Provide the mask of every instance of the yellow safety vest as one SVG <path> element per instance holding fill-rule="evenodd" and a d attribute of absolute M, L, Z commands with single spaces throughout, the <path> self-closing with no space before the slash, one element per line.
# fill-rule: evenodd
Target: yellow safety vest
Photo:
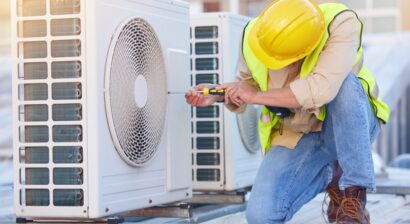
<path fill-rule="evenodd" d="M 362 84 L 372 106 L 376 116 L 383 122 L 386 123 L 389 118 L 390 111 L 387 105 L 378 98 L 375 98 L 372 94 L 376 88 L 376 82 L 370 71 L 364 66 L 358 67 L 362 64 L 363 54 L 363 50 L 361 44 L 362 33 L 360 31 L 360 43 L 352 71 L 357 70 L 356 74 Z M 341 13 L 347 11 L 351 11 L 356 14 L 355 12 L 349 9 L 345 5 L 338 3 L 327 3 L 319 5 L 319 6 L 325 17 L 325 25 L 327 32 L 325 32 L 319 44 L 311 54 L 307 55 L 303 62 L 299 76 L 300 78 L 304 78 L 311 74 L 318 61 L 319 56 L 323 49 L 329 37 L 329 27 L 332 23 L 335 17 Z M 243 55 L 249 69 L 254 79 L 258 84 L 261 91 L 268 91 L 268 67 L 259 61 L 250 48 L 248 41 L 249 33 L 257 20 L 257 17 L 248 23 L 244 30 L 243 42 L 242 45 Z M 270 114 L 270 122 L 265 122 L 259 121 L 258 127 L 261 144 L 266 153 L 270 149 L 271 143 L 271 137 L 273 128 L 278 124 L 280 118 L 271 112 L 267 107 L 262 106 L 262 115 Z M 326 114 L 326 108 L 324 105 L 316 119 L 324 121 Z M 362 31 L 362 24 L 358 18 L 360 29 Z"/>

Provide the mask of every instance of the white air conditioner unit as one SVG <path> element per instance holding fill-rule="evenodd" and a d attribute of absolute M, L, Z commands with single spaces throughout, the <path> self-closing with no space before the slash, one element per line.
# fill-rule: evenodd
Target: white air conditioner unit
<path fill-rule="evenodd" d="M 249 105 L 243 114 L 236 115 L 225 108 L 223 104 L 216 104 L 209 107 L 192 109 L 192 136 L 193 189 L 197 191 L 230 191 L 247 187 L 252 185 L 259 166 L 262 159 L 257 126 L 259 111 L 257 107 Z M 237 69 L 237 62 L 243 30 L 250 18 L 226 13 L 204 13 L 191 16 L 191 84 L 196 85 L 202 83 L 211 83 L 215 84 L 234 81 Z"/>
<path fill-rule="evenodd" d="M 181 1 L 169 0 L 12 0 L 13 107 L 14 165 L 15 170 L 14 185 L 15 211 L 18 217 L 77 218 L 89 219 L 102 217 L 121 212 L 185 199 L 191 196 L 190 131 L 190 109 L 182 93 L 191 87 L 186 77 L 189 73 L 189 5 Z"/>

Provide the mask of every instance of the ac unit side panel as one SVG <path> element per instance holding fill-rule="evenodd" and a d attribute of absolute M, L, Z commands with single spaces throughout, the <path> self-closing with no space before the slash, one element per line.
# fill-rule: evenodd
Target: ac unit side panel
<path fill-rule="evenodd" d="M 196 117 L 201 109 L 193 108 L 193 125 L 194 141 L 193 159 L 194 189 L 202 191 L 221 191 L 234 190 L 252 185 L 253 178 L 257 170 L 260 158 L 252 155 L 257 153 L 252 153 L 246 149 L 242 142 L 239 132 L 236 115 L 223 108 L 218 116 L 222 118 L 223 142 L 222 150 L 223 158 L 221 162 L 224 180 L 222 185 L 212 181 L 198 181 L 196 175 L 197 168 L 205 168 L 198 163 L 202 162 L 197 158 L 197 154 L 203 152 L 199 146 L 195 135 L 200 135 L 195 124 L 198 120 L 205 119 Z M 243 28 L 250 18 L 246 17 L 233 15 L 228 13 L 205 13 L 191 16 L 192 38 L 191 37 L 193 68 L 192 76 L 193 84 L 198 84 L 198 79 L 204 72 L 197 70 L 195 60 L 199 57 L 210 57 L 210 55 L 198 55 L 199 52 L 197 47 L 200 46 L 199 50 L 205 50 L 205 43 L 212 41 L 212 39 L 202 39 L 204 33 L 197 34 L 197 27 L 201 27 L 209 29 L 215 26 L 218 37 L 217 41 L 218 47 L 218 58 L 220 73 L 218 77 L 218 82 L 222 83 L 234 80 L 237 70 L 236 66 L 240 47 L 240 40 L 242 36 Z M 217 157 L 212 159 L 217 162 Z"/>
<path fill-rule="evenodd" d="M 168 156 L 167 167 L 167 190 L 171 192 L 178 191 L 186 191 L 187 195 L 191 195 L 192 178 L 191 175 L 191 143 L 190 111 L 190 107 L 186 104 L 185 99 L 183 94 L 169 94 L 168 99 L 168 110 L 167 119 L 168 121 L 166 137 L 168 143 L 166 147 Z"/>
<path fill-rule="evenodd" d="M 167 192 L 167 153 L 169 144 L 166 130 L 169 121 L 165 120 L 164 127 L 157 150 L 152 159 L 142 166 L 136 167 L 126 164 L 113 145 L 111 133 L 108 128 L 106 113 L 99 113 L 98 121 L 100 125 L 98 140 L 100 160 L 98 168 L 100 192 L 97 196 L 99 203 L 95 205 L 99 207 L 90 216 L 99 217 L 124 211 L 156 205 L 186 198 L 187 188 L 173 192 Z M 105 33 L 113 34 L 127 22 L 136 19 L 147 23 L 154 31 L 161 47 L 162 56 L 165 60 L 170 49 L 181 54 L 176 57 L 177 63 L 181 63 L 189 58 L 182 56 L 189 51 L 187 42 L 181 44 L 175 36 L 180 35 L 187 40 L 181 33 L 188 32 L 188 22 L 180 22 L 187 19 L 188 9 L 185 4 L 174 1 L 175 5 L 171 7 L 168 1 L 98 1 L 97 6 L 97 34 Z M 113 35 L 97 35 L 97 64 L 102 66 L 97 67 L 97 91 L 98 111 L 105 111 L 104 105 L 105 101 L 104 94 L 104 76 L 106 68 L 106 59 L 109 55 L 110 49 L 113 39 Z M 185 74 L 173 74 L 180 71 L 187 74 L 188 66 L 186 62 L 182 65 L 176 64 L 168 66 L 164 66 L 168 75 L 167 80 L 178 79 L 177 75 L 181 76 Z M 136 103 L 131 95 L 139 94 L 137 89 L 129 95 L 124 97 L 131 98 L 130 103 Z M 168 102 L 158 102 L 158 107 L 169 105 Z M 148 82 L 148 89 L 155 90 Z M 180 31 L 180 33 L 173 33 L 173 29 Z M 187 163 L 189 159 L 181 158 Z M 151 97 L 149 91 L 147 97 Z M 177 66 L 182 68 L 175 68 Z"/>
<path fill-rule="evenodd" d="M 224 32 L 222 49 L 223 55 L 224 69 L 223 82 L 230 82 L 234 80 L 236 75 L 237 67 L 237 60 L 240 46 L 241 32 L 245 23 L 239 25 L 243 26 L 235 26 L 237 21 L 233 17 L 228 14 L 223 17 L 222 22 L 222 32 Z M 237 153 L 246 153 L 242 146 L 240 141 L 235 146 L 235 135 L 238 131 L 235 121 L 236 114 L 231 112 L 225 108 L 224 111 L 224 119 L 225 126 L 224 130 L 225 142 L 225 173 L 226 179 L 225 186 L 225 190 L 228 188 L 235 189 L 241 186 L 236 186 L 235 182 L 237 177 L 237 173 L 233 166 L 235 159 Z"/>
<path fill-rule="evenodd" d="M 88 134 L 88 161 L 87 159 L 89 176 L 88 177 L 89 187 L 88 196 L 89 198 L 88 217 L 98 217 L 101 200 L 101 188 L 100 188 L 102 180 L 100 167 L 104 154 L 100 153 L 105 143 L 111 148 L 112 142 L 107 143 L 101 141 L 100 135 L 109 136 L 106 129 L 107 123 L 106 119 L 103 120 L 102 116 L 104 112 L 101 107 L 101 96 L 104 91 L 101 81 L 101 76 L 103 76 L 99 69 L 100 67 L 104 67 L 105 63 L 101 65 L 99 50 L 107 48 L 106 46 L 100 46 L 97 40 L 102 36 L 97 31 L 97 3 L 95 0 L 91 1 L 86 1 L 86 28 L 87 26 L 86 35 L 87 48 L 86 57 L 85 72 L 87 75 L 87 89 L 86 89 L 88 97 L 87 106 L 88 106 L 87 123 L 90 128 Z"/>
<path fill-rule="evenodd" d="M 243 141 L 242 141 L 238 125 L 237 116 L 229 111 L 225 109 L 225 128 L 225 138 L 230 140 L 225 142 L 226 162 L 226 190 L 232 190 L 249 186 L 251 186 L 258 169 L 262 157 L 259 150 L 255 152 L 250 152 L 245 146 Z M 243 30 L 250 18 L 247 17 L 231 15 L 225 20 L 224 33 L 229 33 L 230 35 L 225 41 L 226 45 L 224 45 L 224 60 L 229 67 L 225 70 L 225 81 L 234 80 L 235 77 L 238 70 L 237 63 L 240 46 L 241 39 L 243 35 Z M 254 127 L 256 132 L 258 127 Z"/>
<path fill-rule="evenodd" d="M 74 218 L 86 218 L 88 214 L 88 183 L 87 152 L 87 125 L 86 121 L 87 107 L 86 103 L 88 96 L 84 89 L 86 85 L 85 60 L 86 43 L 85 38 L 85 1 L 78 0 L 65 2 L 57 1 L 42 1 L 36 2 L 15 0 L 11 2 L 12 22 L 13 87 L 14 157 L 15 180 L 14 185 L 15 211 L 17 216 L 28 217 L 64 217 L 68 215 Z M 65 156 L 72 153 L 72 157 Z"/>
<path fill-rule="evenodd" d="M 232 150 L 230 151 L 226 151 L 232 153 L 228 156 L 230 160 L 226 159 L 226 169 L 227 175 L 226 190 L 233 190 L 242 188 L 247 187 L 252 185 L 262 160 L 262 156 L 260 150 L 254 152 L 250 152 L 244 145 L 240 135 L 236 115 L 233 116 L 231 115 L 226 122 L 231 124 L 230 129 L 226 131 L 226 136 L 229 136 L 230 140 L 225 142 L 230 145 L 225 147 Z M 257 132 L 257 126 L 253 130 Z"/>

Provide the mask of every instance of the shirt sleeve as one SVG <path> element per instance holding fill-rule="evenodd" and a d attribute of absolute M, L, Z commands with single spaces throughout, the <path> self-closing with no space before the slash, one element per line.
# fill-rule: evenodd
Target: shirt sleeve
<path fill-rule="evenodd" d="M 338 15 L 330 26 L 329 29 L 329 38 L 325 46 L 318 59 L 317 64 L 312 73 L 305 78 L 295 80 L 290 85 L 291 89 L 302 108 L 307 110 L 316 109 L 326 104 L 335 98 L 343 82 L 352 69 L 360 42 L 360 31 L 359 22 L 355 14 L 349 10 Z"/>

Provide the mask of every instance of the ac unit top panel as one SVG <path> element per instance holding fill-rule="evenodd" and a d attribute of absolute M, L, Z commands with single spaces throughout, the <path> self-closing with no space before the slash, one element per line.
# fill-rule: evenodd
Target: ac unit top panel
<path fill-rule="evenodd" d="M 233 20 L 238 20 L 249 21 L 249 17 L 239 15 L 227 12 L 211 12 L 209 13 L 204 13 L 194 14 L 190 15 L 191 24 L 193 24 L 197 21 L 195 20 L 201 20 L 201 21 L 209 19 L 213 19 L 217 18 Z"/>

